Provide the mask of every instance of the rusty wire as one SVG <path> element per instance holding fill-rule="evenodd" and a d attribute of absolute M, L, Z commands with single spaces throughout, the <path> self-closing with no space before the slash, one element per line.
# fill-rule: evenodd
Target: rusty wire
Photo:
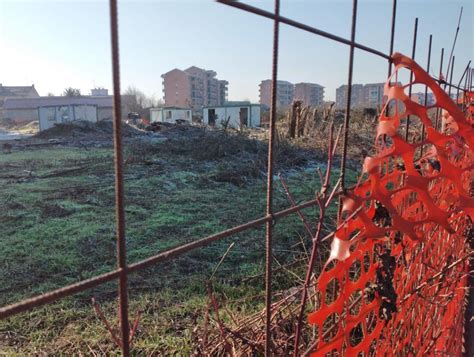
<path fill-rule="evenodd" d="M 353 4 L 351 26 L 351 42 L 349 56 L 348 72 L 348 76 L 346 96 L 346 107 L 343 130 L 343 143 L 341 163 L 340 181 L 340 185 L 343 190 L 345 189 L 345 176 L 347 156 L 348 137 L 350 120 L 350 112 L 352 96 L 352 85 L 353 73 L 355 42 L 356 29 L 357 17 L 357 0 L 353 0 Z M 342 205 L 339 203 L 339 211 L 338 216 L 340 216 L 341 212 Z"/>
<path fill-rule="evenodd" d="M 345 186 L 344 175 L 347 152 L 347 141 L 349 130 L 354 52 L 356 48 L 380 57 L 388 61 L 389 74 L 391 70 L 391 55 L 393 51 L 394 41 L 397 0 L 393 0 L 390 44 L 389 55 L 355 41 L 355 33 L 357 21 L 357 0 L 353 0 L 353 8 L 350 40 L 335 35 L 279 15 L 279 0 L 275 0 L 275 9 L 273 13 L 233 0 L 216 0 L 216 2 L 274 20 L 272 66 L 272 101 L 270 119 L 267 182 L 267 198 L 266 215 L 259 218 L 209 236 L 181 245 L 132 264 L 128 265 L 126 258 L 125 213 L 121 121 L 120 73 L 118 31 L 118 15 L 117 0 L 109 0 L 112 59 L 114 118 L 114 151 L 116 226 L 117 269 L 28 299 L 0 308 L 0 320 L 54 302 L 58 300 L 117 279 L 118 283 L 120 330 L 122 343 L 122 352 L 124 356 L 130 356 L 127 282 L 128 274 L 133 273 L 178 257 L 182 255 L 238 233 L 266 224 L 266 270 L 265 274 L 266 292 L 266 348 L 265 353 L 268 357 L 271 353 L 271 310 L 272 292 L 271 288 L 272 276 L 272 229 L 277 219 L 296 213 L 300 213 L 301 209 L 312 207 L 320 203 L 317 198 L 273 213 L 272 201 L 273 193 L 274 135 L 275 131 L 277 77 L 278 61 L 278 36 L 280 23 L 350 46 L 348 73 L 348 85 L 341 169 L 341 189 L 332 193 L 333 197 L 343 195 Z M 454 56 L 450 57 L 446 79 L 451 69 L 449 85 L 445 80 L 445 86 L 454 87 L 452 83 Z M 418 19 L 416 19 L 415 27 L 413 57 L 415 53 Z M 472 73 L 468 73 L 466 81 L 472 89 Z M 318 241 L 330 240 L 334 233 L 330 233 Z M 441 57 L 440 78 L 442 73 L 443 49 Z M 458 22 L 455 41 L 459 30 Z"/>
<path fill-rule="evenodd" d="M 389 50 L 389 54 L 393 54 L 394 45 L 395 31 L 396 21 L 397 1 L 398 0 L 393 0 L 392 7 L 392 13 L 391 28 L 390 45 Z M 391 77 L 390 76 L 392 69 L 392 62 L 391 57 L 388 61 L 388 72 L 387 77 Z"/>
<path fill-rule="evenodd" d="M 415 19 L 414 31 L 412 49 L 412 59 L 415 60 L 416 51 L 416 47 L 418 30 L 418 18 Z M 405 139 L 408 143 L 409 134 L 410 120 L 410 115 L 408 115 L 406 119 L 406 124 Z M 410 72 L 409 82 L 410 82 L 409 86 L 408 97 L 411 98 L 412 94 L 412 92 L 413 72 Z"/>
<path fill-rule="evenodd" d="M 279 22 L 280 0 L 275 0 L 274 11 L 273 43 L 272 62 L 271 106 L 270 111 L 270 121 L 268 147 L 267 178 L 267 188 L 266 213 L 267 217 L 273 217 L 273 179 L 274 149 L 277 103 L 277 91 L 279 38 Z M 272 247 L 273 225 L 273 219 L 266 222 L 266 233 L 265 240 L 266 244 L 265 269 L 265 304 L 266 308 L 265 325 L 265 355 L 268 356 L 271 354 L 271 317 L 272 295 L 272 263 L 273 251 Z"/>
<path fill-rule="evenodd" d="M 452 56 L 451 69 L 449 80 L 449 87 L 448 94 L 451 99 L 451 92 L 453 85 L 452 87 L 453 76 L 455 60 L 455 56 Z"/>
<path fill-rule="evenodd" d="M 121 347 L 124 356 L 129 356 L 130 352 L 128 310 L 128 291 L 126 252 L 125 229 L 124 194 L 123 171 L 123 155 L 121 121 L 122 116 L 121 109 L 121 102 L 119 52 L 118 31 L 118 17 L 117 0 L 110 0 L 110 17 L 111 39 L 113 82 L 113 108 L 114 118 L 113 122 L 114 142 L 115 194 L 116 220 L 116 232 L 117 266 L 119 270 L 119 284 L 118 288 L 119 300 L 119 316 L 122 341 Z"/>
<path fill-rule="evenodd" d="M 440 59 L 439 76 L 440 81 L 443 77 L 442 70 L 443 70 L 444 52 L 444 48 L 442 48 L 441 51 Z M 438 130 L 439 123 L 439 119 L 440 111 L 438 107 L 436 110 L 435 125 L 435 129 Z"/>
<path fill-rule="evenodd" d="M 450 67 L 452 72 L 451 64 L 453 68 L 454 66 L 454 60 L 453 56 L 459 32 L 462 18 L 463 11 L 463 7 L 461 7 L 457 25 L 454 38 L 453 43 L 449 57 L 449 59 L 447 69 L 447 73 L 449 73 L 450 69 Z"/>
<path fill-rule="evenodd" d="M 165 262 L 178 257 L 195 249 L 207 246 L 212 243 L 246 230 L 260 226 L 266 222 L 276 220 L 297 212 L 302 209 L 311 207 L 317 205 L 317 200 L 314 199 L 286 209 L 273 213 L 273 216 L 266 216 L 259 218 L 220 232 L 170 249 L 150 257 L 128 265 L 127 270 L 128 273 L 134 273 L 160 263 Z M 117 269 L 110 272 L 99 275 L 46 293 L 0 308 L 0 320 L 11 316 L 55 301 L 116 279 L 120 276 L 122 269 Z"/>
<path fill-rule="evenodd" d="M 471 60 L 469 60 L 467 65 L 458 83 L 457 87 L 456 102 L 458 101 L 459 97 L 460 90 L 466 90 L 466 86 L 465 84 L 463 88 L 461 86 L 461 83 L 465 76 L 467 80 L 467 76 L 466 75 L 469 69 L 471 62 Z"/>
<path fill-rule="evenodd" d="M 429 41 L 428 54 L 426 72 L 429 73 L 430 69 L 431 56 L 432 44 L 432 34 L 430 34 Z M 424 99 L 424 106 L 426 107 L 428 103 L 428 86 L 425 86 Z M 421 141 L 423 142 L 425 138 L 425 127 L 424 123 L 422 123 L 421 136 Z M 420 149 L 420 153 L 421 157 L 423 156 L 424 148 L 423 144 Z"/>
<path fill-rule="evenodd" d="M 366 52 L 374 54 L 387 60 L 390 60 L 390 54 L 386 54 L 382 52 L 365 45 L 360 44 L 356 42 L 346 39 L 310 26 L 282 16 L 279 16 L 279 22 L 283 23 L 290 26 L 324 37 L 334 41 L 348 45 L 357 48 Z M 233 0 L 216 0 L 217 2 L 231 6 L 258 15 L 272 19 L 275 19 L 275 15 L 272 13 L 250 5 Z"/>

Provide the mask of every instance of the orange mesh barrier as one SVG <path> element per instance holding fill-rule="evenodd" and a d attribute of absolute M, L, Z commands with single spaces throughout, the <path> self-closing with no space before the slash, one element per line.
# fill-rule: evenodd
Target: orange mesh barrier
<path fill-rule="evenodd" d="M 400 54 L 393 54 L 395 69 L 385 86 L 386 103 L 377 127 L 374 156 L 365 159 L 363 172 L 367 178 L 344 196 L 342 217 L 346 217 L 360 207 L 362 208 L 347 224 L 336 232 L 330 258 L 318 280 L 319 295 L 316 300 L 316 311 L 308 316 L 309 323 L 316 325 L 317 344 L 313 356 L 338 355 L 381 355 L 410 356 L 442 355 L 459 356 L 462 350 L 463 310 L 469 250 L 466 239 L 472 239 L 471 219 L 474 213 L 473 184 L 474 172 L 473 157 L 474 133 L 470 111 L 463 112 L 425 71 L 412 60 Z M 409 70 L 415 75 L 412 84 L 426 85 L 436 98 L 436 104 L 426 107 L 411 100 L 407 94 L 409 84 L 401 85 L 398 81 L 399 72 Z M 407 141 L 405 137 L 408 116 L 410 123 Z"/>
<path fill-rule="evenodd" d="M 467 110 L 468 110 L 471 117 L 474 116 L 474 91 L 465 91 L 461 99 L 461 103 L 460 104 L 467 106 Z"/>

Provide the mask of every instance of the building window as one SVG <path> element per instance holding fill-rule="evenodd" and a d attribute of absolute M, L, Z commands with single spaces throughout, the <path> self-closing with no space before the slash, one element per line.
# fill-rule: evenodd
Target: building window
<path fill-rule="evenodd" d="M 47 108 L 46 111 L 46 117 L 48 121 L 52 121 L 52 122 L 56 121 L 56 110 L 53 106 L 52 108 Z"/>
<path fill-rule="evenodd" d="M 62 122 L 66 122 L 72 120 L 72 118 L 70 118 L 69 111 L 69 107 L 67 106 L 62 106 L 58 107 L 58 113 L 61 118 Z"/>
<path fill-rule="evenodd" d="M 166 119 L 171 119 L 172 117 L 172 112 L 170 111 L 166 111 Z"/>
<path fill-rule="evenodd" d="M 186 119 L 190 119 L 190 111 L 186 111 Z"/>

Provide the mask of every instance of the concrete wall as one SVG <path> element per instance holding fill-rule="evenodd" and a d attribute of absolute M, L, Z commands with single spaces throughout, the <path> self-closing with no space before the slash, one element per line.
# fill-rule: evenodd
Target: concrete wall
<path fill-rule="evenodd" d="M 230 117 L 228 127 L 235 128 L 240 128 L 240 124 L 241 112 L 242 109 L 247 109 L 248 113 L 248 117 L 247 124 L 248 127 L 256 127 L 260 125 L 260 119 L 261 109 L 259 105 L 250 105 L 246 106 L 244 105 L 242 106 L 235 106 L 213 107 L 207 107 L 203 109 L 203 123 L 207 125 L 212 125 L 212 123 L 209 123 L 210 115 L 210 111 L 214 110 L 216 116 L 214 125 L 218 127 L 222 127 L 223 123 Z"/>
<path fill-rule="evenodd" d="M 8 110 L 4 110 L 3 118 L 12 120 L 16 123 L 26 123 L 39 120 L 38 109 L 12 109 Z M 97 120 L 104 120 L 113 118 L 113 108 L 97 108 Z"/>
<path fill-rule="evenodd" d="M 7 110 L 3 110 L 3 118 L 12 120 L 16 123 L 18 124 L 23 123 L 27 123 L 33 121 L 37 121 L 38 119 L 38 110 L 36 109 L 11 109 Z"/>
<path fill-rule="evenodd" d="M 112 108 L 108 108 L 104 107 L 102 108 L 98 108 L 97 111 L 97 120 L 108 120 L 113 119 L 113 110 Z M 122 112 L 123 117 L 124 115 L 125 117 L 128 112 L 125 112 L 125 116 Z"/>
<path fill-rule="evenodd" d="M 176 123 L 176 120 L 185 120 L 189 122 L 193 121 L 192 120 L 192 114 L 190 109 L 183 109 L 152 108 L 150 111 L 151 122 L 163 122 Z"/>
<path fill-rule="evenodd" d="M 39 115 L 39 126 L 40 130 L 44 130 L 48 129 L 52 127 L 56 124 L 68 122 L 76 120 L 85 120 L 93 122 L 97 122 L 97 107 L 88 105 L 71 105 L 67 106 L 59 106 L 41 107 L 38 109 Z"/>

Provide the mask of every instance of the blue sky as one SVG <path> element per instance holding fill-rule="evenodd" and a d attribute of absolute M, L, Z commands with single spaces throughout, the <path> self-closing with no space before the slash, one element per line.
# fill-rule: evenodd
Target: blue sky
<path fill-rule="evenodd" d="M 229 80 L 229 99 L 257 101 L 259 80 L 270 78 L 271 72 L 272 21 L 208 0 L 129 0 L 119 2 L 119 15 L 122 87 L 135 86 L 149 95 L 161 97 L 161 74 L 174 68 L 185 68 L 192 65 L 215 70 L 219 78 Z M 7 85 L 22 85 L 34 83 L 40 94 L 45 95 L 49 92 L 59 95 L 66 86 L 76 87 L 86 94 L 95 86 L 111 87 L 108 3 L 104 0 L 87 1 L 0 0 L 0 83 Z M 459 78 L 469 59 L 474 59 L 474 2 L 470 0 L 399 0 L 396 28 L 395 50 L 409 55 L 411 51 L 414 18 L 419 16 L 419 33 L 416 59 L 425 67 L 429 34 L 433 34 L 433 58 L 430 73 L 438 75 L 441 46 L 449 53 L 452 45 L 460 8 L 464 6 L 463 18 L 456 48 L 455 78 Z M 336 88 L 347 81 L 348 47 L 286 26 L 281 25 L 279 78 L 296 83 L 302 81 L 318 83 L 326 87 L 326 99 L 334 100 Z M 281 11 L 283 15 L 349 39 L 352 2 L 347 0 L 282 0 Z M 391 0 L 359 0 L 357 41 L 385 52 L 389 49 Z M 387 67 L 385 60 L 356 50 L 354 83 L 385 82 Z M 271 1 L 247 1 L 247 3 L 269 10 L 274 7 Z"/>

